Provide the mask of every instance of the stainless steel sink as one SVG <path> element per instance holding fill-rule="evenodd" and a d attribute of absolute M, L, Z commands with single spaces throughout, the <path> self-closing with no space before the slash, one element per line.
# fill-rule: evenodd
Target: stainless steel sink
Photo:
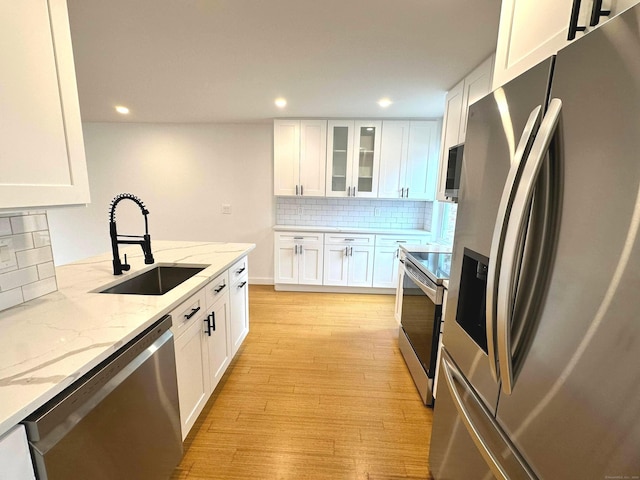
<path fill-rule="evenodd" d="M 159 265 L 147 271 L 137 275 L 105 289 L 98 290 L 99 293 L 136 295 L 163 295 L 174 288 L 206 268 L 208 266 L 180 266 L 176 265 L 166 266 Z"/>

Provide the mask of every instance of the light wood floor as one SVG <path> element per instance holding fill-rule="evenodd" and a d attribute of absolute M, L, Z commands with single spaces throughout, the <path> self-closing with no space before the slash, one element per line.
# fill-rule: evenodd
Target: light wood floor
<path fill-rule="evenodd" d="M 394 298 L 390 295 L 355 295 L 275 292 L 271 286 L 250 286 L 250 333 L 185 442 L 185 455 L 171 480 L 199 479 L 430 479 L 428 468 L 428 449 L 433 411 L 423 405 L 397 346 L 397 324 L 393 316 Z"/>

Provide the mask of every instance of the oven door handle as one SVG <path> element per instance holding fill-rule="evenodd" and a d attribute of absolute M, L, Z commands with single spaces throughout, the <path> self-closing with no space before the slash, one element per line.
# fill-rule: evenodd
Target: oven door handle
<path fill-rule="evenodd" d="M 420 279 L 413 273 L 411 267 L 407 268 L 407 264 L 405 262 L 405 274 L 426 294 L 434 304 L 438 305 L 442 301 L 438 302 L 438 295 L 437 287 L 434 283 L 433 286 L 425 284 L 423 280 Z"/>

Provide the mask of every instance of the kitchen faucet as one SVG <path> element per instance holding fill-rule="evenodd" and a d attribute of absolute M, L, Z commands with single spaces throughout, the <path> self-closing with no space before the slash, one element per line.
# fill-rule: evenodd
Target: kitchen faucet
<path fill-rule="evenodd" d="M 126 253 L 124 256 L 124 263 L 120 262 L 118 244 L 139 244 L 143 251 L 145 258 L 144 264 L 154 264 L 154 259 L 151 248 L 150 236 L 148 232 L 148 221 L 147 216 L 149 213 L 144 204 L 138 197 L 129 193 L 124 193 L 116 196 L 112 201 L 110 205 L 109 221 L 111 242 L 113 255 L 113 265 L 114 275 L 120 275 L 125 271 L 129 270 L 130 266 L 127 262 Z M 145 226 L 145 234 L 142 236 L 128 235 L 119 235 L 125 239 L 118 238 L 115 217 L 115 212 L 117 204 L 124 199 L 129 199 L 136 203 L 140 208 L 144 216 Z"/>

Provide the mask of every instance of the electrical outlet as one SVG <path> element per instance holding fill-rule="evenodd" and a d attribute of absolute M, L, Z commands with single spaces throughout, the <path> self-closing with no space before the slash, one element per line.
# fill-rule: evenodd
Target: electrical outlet
<path fill-rule="evenodd" d="M 375 207 L 374 210 L 374 216 L 376 217 L 380 217 L 381 215 L 381 210 L 383 210 L 379 207 Z"/>
<path fill-rule="evenodd" d="M 302 206 L 299 206 L 298 209 L 298 215 L 301 216 L 304 214 L 304 210 Z"/>
<path fill-rule="evenodd" d="M 231 214 L 232 212 L 232 208 L 230 204 L 222 204 L 222 214 Z"/>

